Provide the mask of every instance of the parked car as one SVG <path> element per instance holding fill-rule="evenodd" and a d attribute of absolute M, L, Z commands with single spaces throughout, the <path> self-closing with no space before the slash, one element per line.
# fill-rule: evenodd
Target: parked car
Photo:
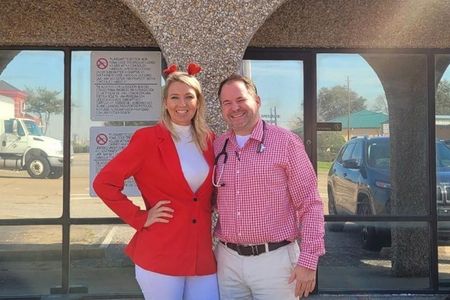
<path fill-rule="evenodd" d="M 361 216 L 376 215 L 390 215 L 391 200 L 390 165 L 390 148 L 389 137 L 358 137 L 350 140 L 343 145 L 329 171 L 327 185 L 329 215 L 357 215 Z M 445 141 L 436 141 L 437 196 L 438 214 L 449 214 L 450 210 L 450 149 Z M 390 244 L 390 227 L 363 225 L 361 229 L 362 248 L 376 251 Z M 336 222 L 330 222 L 327 227 L 332 231 L 343 231 L 344 223 Z M 441 235 L 449 230 L 444 227 L 438 230 Z"/>

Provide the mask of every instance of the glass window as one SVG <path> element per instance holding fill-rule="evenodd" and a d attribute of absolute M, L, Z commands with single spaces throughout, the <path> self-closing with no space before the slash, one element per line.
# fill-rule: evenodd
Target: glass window
<path fill-rule="evenodd" d="M 73 285 L 87 288 L 90 294 L 133 294 L 140 295 L 141 293 L 135 278 L 134 265 L 131 261 L 124 253 L 124 248 L 135 232 L 135 230 L 127 225 L 79 225 L 71 227 L 71 242 L 72 246 L 71 255 L 71 273 L 70 277 Z M 110 284 L 112 282 L 121 282 L 118 285 Z"/>
<path fill-rule="evenodd" d="M 342 231 L 328 231 L 326 235 L 326 245 L 327 253 L 320 259 L 318 285 L 321 292 L 329 290 L 337 291 L 394 290 L 427 289 L 429 285 L 429 249 L 427 237 L 429 233 L 427 224 L 418 222 L 401 222 L 397 223 L 375 222 L 347 222 L 342 225 Z M 426 249 L 425 255 L 417 259 L 410 258 L 410 254 L 415 250 L 411 248 L 403 248 L 403 239 L 409 239 L 413 238 L 416 246 Z M 327 228 L 331 227 L 327 223 Z"/>
<path fill-rule="evenodd" d="M 242 68 L 244 75 L 252 79 L 256 85 L 258 94 L 261 99 L 261 106 L 260 110 L 261 116 L 266 122 L 286 128 L 303 137 L 303 100 L 304 95 L 303 84 L 303 62 L 298 60 L 244 60 Z"/>
<path fill-rule="evenodd" d="M 342 155 L 342 161 L 344 161 L 349 160 L 352 156 L 353 149 L 355 148 L 355 143 L 350 143 L 345 149 Z"/>
<path fill-rule="evenodd" d="M 353 158 L 356 162 L 360 163 L 362 161 L 363 151 L 363 143 L 359 141 L 358 141 L 355 146 L 351 156 L 352 160 Z"/>
<path fill-rule="evenodd" d="M 435 124 L 436 148 L 436 180 L 437 186 L 436 190 L 437 202 L 438 226 L 438 239 L 439 281 L 441 288 L 450 289 L 450 252 L 449 248 L 450 232 L 450 179 L 449 175 L 450 161 L 450 149 L 448 148 L 450 139 L 450 68 L 448 67 L 450 62 L 450 55 L 436 55 L 436 73 Z"/>
<path fill-rule="evenodd" d="M 160 68 L 153 67 L 161 64 L 160 51 L 73 51 L 72 56 L 72 113 L 71 138 L 74 149 L 74 157 L 71 167 L 71 216 L 76 218 L 85 217 L 112 217 L 116 216 L 95 194 L 91 186 L 91 181 L 102 166 L 127 144 L 130 137 L 137 128 L 156 123 L 156 119 L 150 119 L 151 114 L 159 116 L 160 112 L 161 77 Z M 138 205 L 144 208 L 144 204 L 139 192 L 134 188 L 131 194 L 127 187 L 124 192 Z M 133 120 L 126 113 L 129 107 L 141 107 L 149 110 L 144 113 L 140 112 L 133 112 L 128 114 L 137 118 Z M 127 72 L 134 70 L 133 80 L 126 76 Z M 133 182 L 130 178 L 125 185 L 134 187 Z M 152 102 L 149 109 L 147 105 L 150 98 Z M 147 71 L 157 71 L 157 75 Z M 153 121 L 142 121 L 145 119 Z"/>
<path fill-rule="evenodd" d="M 368 163 L 369 166 L 374 168 L 389 169 L 390 167 L 390 145 L 388 140 L 373 140 L 368 143 L 367 151 Z"/>
<path fill-rule="evenodd" d="M 60 226 L 41 226 L 34 225 L 30 226 L 0 226 L 0 297 L 6 297 L 9 299 L 21 296 L 30 295 L 48 295 L 51 288 L 61 285 L 61 255 L 62 251 L 61 244 L 62 239 Z"/>
<path fill-rule="evenodd" d="M 317 119 L 324 122 L 336 122 L 342 124 L 342 132 L 318 132 L 318 173 L 319 185 L 326 185 L 318 188 L 328 193 L 322 197 L 329 198 L 332 193 L 336 202 L 343 201 L 342 205 L 353 209 L 345 213 L 357 215 L 361 198 L 368 198 L 372 208 L 371 215 L 427 215 L 429 211 L 428 186 L 428 175 L 422 171 L 428 167 L 427 144 L 422 141 L 427 140 L 427 101 L 428 91 L 426 75 L 426 56 L 419 54 L 317 54 L 317 82 L 318 86 Z M 350 141 L 356 138 L 364 142 L 364 148 L 368 155 L 362 155 L 361 168 L 339 172 L 333 163 L 335 159 L 331 153 L 338 153 L 335 149 L 343 147 L 345 140 Z M 341 188 L 348 196 L 336 195 Z M 345 151 L 342 160 L 350 158 Z M 362 148 L 354 150 L 360 156 Z M 337 209 L 342 204 L 336 203 Z M 332 133 L 336 138 L 331 138 Z"/>
<path fill-rule="evenodd" d="M 64 68 L 64 54 L 60 51 L 20 51 L 0 50 L 0 61 L 5 61 L 4 69 L 0 74 L 0 190 L 2 197 L 0 204 L 0 218 L 5 219 L 60 217 L 62 213 L 63 138 Z"/>
<path fill-rule="evenodd" d="M 429 179 L 426 171 L 428 164 L 428 145 L 422 141 L 427 141 L 428 131 L 428 110 L 427 61 L 425 55 L 417 54 L 398 55 L 394 54 L 319 54 L 317 58 L 318 88 L 318 120 L 342 123 L 343 132 L 338 133 L 349 143 L 363 143 L 365 147 L 353 150 L 356 159 L 356 153 L 363 152 L 361 164 L 357 167 L 351 162 L 342 165 L 331 162 L 327 172 L 318 172 L 319 184 L 325 184 L 327 188 L 318 189 L 327 191 L 326 197 L 329 214 L 339 216 L 343 222 L 333 222 L 327 225 L 327 229 L 330 234 L 345 232 L 347 225 L 353 223 L 344 221 L 349 216 L 369 217 L 374 218 L 390 215 L 395 216 L 429 216 Z M 386 276 L 389 280 L 352 281 L 352 289 L 361 290 L 370 289 L 408 289 L 411 283 L 403 277 L 414 278 L 414 286 L 420 289 L 428 287 L 429 248 L 428 223 L 390 223 L 388 230 L 382 221 L 373 223 L 360 222 L 353 230 L 361 241 L 359 247 L 363 250 L 371 250 L 375 256 L 383 254 L 383 248 L 389 248 L 390 254 L 387 265 L 383 268 L 376 267 L 372 269 L 386 271 L 385 275 L 372 273 L 375 278 L 382 278 Z M 403 279 L 393 284 L 392 275 Z M 359 265 L 359 270 L 364 270 L 368 264 Z M 333 141 L 327 138 L 330 150 Z M 342 159 L 347 159 L 346 147 Z M 416 267 L 420 272 L 410 274 Z M 322 133 L 318 132 L 319 145 Z M 339 283 L 333 288 L 339 288 Z"/>

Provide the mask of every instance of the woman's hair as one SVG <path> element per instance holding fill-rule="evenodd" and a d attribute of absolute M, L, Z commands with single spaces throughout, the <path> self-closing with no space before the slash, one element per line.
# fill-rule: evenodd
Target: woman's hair
<path fill-rule="evenodd" d="M 193 76 L 192 76 L 187 73 L 178 71 L 170 74 L 166 79 L 166 83 L 163 90 L 163 96 L 161 110 L 161 121 L 164 125 L 171 133 L 175 140 L 179 141 L 179 137 L 176 133 L 172 125 L 171 118 L 165 106 L 168 96 L 168 90 L 171 84 L 175 82 L 180 82 L 185 84 L 194 89 L 197 99 L 197 110 L 191 122 L 192 126 L 193 136 L 195 144 L 202 150 L 206 150 L 208 141 L 211 137 L 210 135 L 211 131 L 208 126 L 205 118 L 206 106 L 204 95 L 203 95 L 199 81 Z"/>

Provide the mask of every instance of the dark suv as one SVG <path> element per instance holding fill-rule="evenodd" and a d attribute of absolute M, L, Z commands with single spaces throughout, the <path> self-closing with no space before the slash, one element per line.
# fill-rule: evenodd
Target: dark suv
<path fill-rule="evenodd" d="M 390 177 L 390 148 L 389 137 L 358 137 L 350 140 L 343 145 L 329 171 L 327 187 L 328 193 L 328 206 L 330 215 L 390 215 L 390 194 L 391 190 Z M 437 161 L 437 201 L 439 212 L 447 213 L 450 209 L 450 147 L 443 141 L 436 141 Z M 363 225 L 361 229 L 361 241 L 364 249 L 373 250 L 379 250 L 390 243 L 390 229 L 385 227 L 378 227 Z M 329 231 L 342 231 L 344 223 L 333 222 L 328 224 Z"/>

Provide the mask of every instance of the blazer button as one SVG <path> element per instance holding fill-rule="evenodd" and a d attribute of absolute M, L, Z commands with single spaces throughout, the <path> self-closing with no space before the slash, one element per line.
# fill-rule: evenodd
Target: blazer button
<path fill-rule="evenodd" d="M 192 222 L 194 224 L 197 222 L 196 219 L 193 219 Z"/>
<path fill-rule="evenodd" d="M 199 200 L 197 198 L 193 198 L 193 201 L 196 202 Z"/>

